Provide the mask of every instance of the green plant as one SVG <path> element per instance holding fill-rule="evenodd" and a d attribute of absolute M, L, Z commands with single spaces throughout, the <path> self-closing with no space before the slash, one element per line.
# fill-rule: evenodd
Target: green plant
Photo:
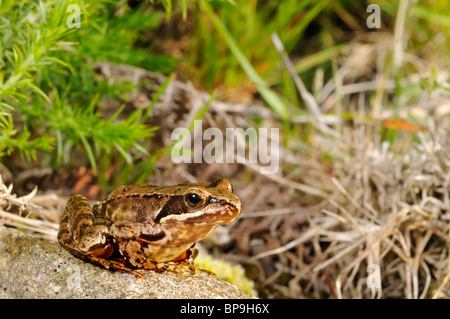
<path fill-rule="evenodd" d="M 306 29 L 320 13 L 324 11 L 329 1 L 301 1 L 289 0 L 279 3 L 254 0 L 235 3 L 223 1 L 214 1 L 210 4 L 203 0 L 199 1 L 201 10 L 194 10 L 195 17 L 198 22 L 194 44 L 189 56 L 194 65 L 199 61 L 204 61 L 200 66 L 198 76 L 205 80 L 201 83 L 208 88 L 219 87 L 248 87 L 255 86 L 268 105 L 272 107 L 282 118 L 288 114 L 287 106 L 298 103 L 297 93 L 293 87 L 293 83 L 290 77 L 281 78 L 273 75 L 279 74 L 279 56 L 271 40 L 272 33 L 277 32 L 289 52 L 298 47 L 302 40 Z M 320 59 L 309 60 L 310 65 L 305 71 L 328 61 L 331 57 L 327 55 L 315 55 Z M 268 83 L 281 90 L 281 94 L 274 92 L 268 87 Z M 295 66 L 300 69 L 306 64 L 300 63 Z M 211 32 L 211 24 L 217 32 Z M 309 49 L 308 54 L 316 53 Z M 272 80 L 267 82 L 268 77 Z"/>
<path fill-rule="evenodd" d="M 238 289 L 247 294 L 257 297 L 257 293 L 254 286 L 255 286 L 254 282 L 246 277 L 244 268 L 240 265 L 236 264 L 232 264 L 224 260 L 213 259 L 212 256 L 200 253 L 193 262 L 198 267 L 202 269 L 210 271 L 216 274 L 219 279 L 224 280 L 236 286 Z"/>

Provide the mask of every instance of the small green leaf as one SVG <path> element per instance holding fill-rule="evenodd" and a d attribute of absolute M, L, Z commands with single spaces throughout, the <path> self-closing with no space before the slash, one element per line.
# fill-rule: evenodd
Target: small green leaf
<path fill-rule="evenodd" d="M 52 103 L 48 96 L 39 88 L 33 84 L 32 83 L 28 83 L 27 86 L 37 93 L 46 100 L 50 103 Z"/>
<path fill-rule="evenodd" d="M 151 117 L 151 113 L 155 105 L 158 101 L 160 97 L 165 91 L 168 86 L 172 81 L 175 77 L 175 73 L 172 73 L 171 75 L 167 77 L 164 81 L 159 87 L 154 96 L 149 106 L 146 110 L 143 117 L 142 122 L 146 120 L 150 115 Z"/>
<path fill-rule="evenodd" d="M 96 172 L 97 170 L 96 162 L 94 154 L 90 145 L 85 136 L 81 133 L 78 134 L 78 135 L 84 147 L 91 165 L 93 171 Z"/>
<path fill-rule="evenodd" d="M 1 106 L 10 110 L 14 110 L 14 107 L 9 104 L 8 104 L 4 102 L 0 102 L 0 104 Z"/>
<path fill-rule="evenodd" d="M 114 142 L 114 147 L 119 151 L 126 161 L 127 163 L 131 165 L 133 161 L 131 155 L 126 152 L 118 143 Z"/>

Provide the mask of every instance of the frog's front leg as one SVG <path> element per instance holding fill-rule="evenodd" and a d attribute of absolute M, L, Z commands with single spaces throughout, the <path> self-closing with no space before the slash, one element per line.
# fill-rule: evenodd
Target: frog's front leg
<path fill-rule="evenodd" d="M 165 262 L 159 262 L 147 260 L 144 268 L 148 270 L 152 270 L 160 272 L 167 271 L 173 272 L 185 277 L 199 272 L 199 268 L 193 264 L 193 260 L 198 255 L 198 251 L 195 247 L 194 243 L 188 250 L 174 260 Z"/>
<path fill-rule="evenodd" d="M 174 247 L 166 246 L 162 241 L 167 237 L 164 231 L 158 224 L 150 223 L 138 223 L 130 221 L 115 222 L 111 227 L 111 233 L 114 239 L 114 243 L 125 261 L 129 263 L 134 268 L 157 271 L 158 272 L 168 271 L 177 273 L 184 277 L 194 273 L 198 273 L 198 268 L 193 265 L 193 261 L 196 256 L 196 250 L 193 244 L 188 244 L 178 247 Z"/>
<path fill-rule="evenodd" d="M 109 233 L 111 222 L 107 217 L 97 213 L 94 214 L 86 198 L 81 195 L 75 195 L 68 201 L 63 214 L 57 238 L 62 246 L 74 255 L 80 258 L 92 260 L 92 255 L 95 259 L 102 258 L 109 258 L 114 250 L 114 246 L 112 245 Z"/>
<path fill-rule="evenodd" d="M 186 252 L 171 262 L 165 263 L 168 268 L 167 270 L 178 273 L 184 277 L 186 272 L 190 272 L 191 274 L 195 274 L 199 273 L 199 268 L 193 264 L 194 260 L 198 254 L 198 249 L 196 248 L 194 243 Z M 201 268 L 201 271 L 205 272 L 214 278 L 218 278 L 215 273 Z"/>

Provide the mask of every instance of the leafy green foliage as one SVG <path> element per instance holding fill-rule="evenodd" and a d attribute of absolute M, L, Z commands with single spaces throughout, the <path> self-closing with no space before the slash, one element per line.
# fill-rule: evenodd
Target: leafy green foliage
<path fill-rule="evenodd" d="M 22 156 L 23 156 L 29 160 L 36 159 L 36 149 L 50 151 L 53 143 L 54 139 L 48 135 L 43 135 L 30 141 L 30 133 L 25 125 L 20 133 L 14 126 L 12 121 L 12 117 L 8 116 L 0 116 L 0 156 L 11 153 L 14 149 L 18 149 Z"/>
<path fill-rule="evenodd" d="M 126 12 L 119 16 L 113 16 L 112 12 L 106 11 L 102 12 L 102 16 L 95 20 L 90 20 L 90 28 L 82 28 L 76 35 L 76 40 L 80 45 L 77 47 L 78 53 L 81 57 L 88 57 L 93 61 L 107 61 L 132 65 L 155 71 L 164 72 L 170 72 L 174 68 L 176 61 L 172 58 L 162 55 L 156 55 L 148 48 L 139 46 L 139 42 L 143 39 L 141 31 L 157 28 L 165 15 L 155 11 L 150 7 L 143 7 L 141 6 L 132 10 L 126 6 L 122 9 Z"/>
<path fill-rule="evenodd" d="M 146 147 L 155 128 L 146 126 L 145 119 L 152 113 L 137 110 L 121 120 L 122 107 L 105 120 L 101 112 L 105 95 L 114 100 L 135 87 L 129 82 L 111 84 L 98 77 L 94 69 L 94 62 L 101 61 L 131 64 L 154 71 L 167 72 L 172 70 L 176 63 L 174 59 L 160 55 L 154 55 L 149 47 L 138 47 L 142 31 L 157 27 L 164 16 L 149 9 L 137 8 L 133 10 L 117 1 L 111 0 L 93 2 L 57 0 L 35 2 L 23 1 L 10 2 L 6 1 L 0 2 L 1 17 L 0 24 L 0 158 L 17 150 L 27 159 L 35 159 L 38 151 L 48 152 L 50 161 L 54 166 L 73 164 L 72 151 L 82 146 L 93 169 L 107 169 L 115 153 L 119 154 L 127 164 L 133 164 L 133 154 L 149 156 Z M 71 27 L 76 21 L 80 23 L 79 27 Z M 76 13 L 77 7 L 81 14 L 78 19 Z"/>
<path fill-rule="evenodd" d="M 217 14 L 217 18 L 227 31 L 228 35 L 224 36 L 210 11 L 208 1 L 202 1 L 200 7 L 205 9 L 193 11 L 198 22 L 197 34 L 195 38 L 196 44 L 190 52 L 190 58 L 194 62 L 203 61 L 198 76 L 206 79 L 204 84 L 208 88 L 219 86 L 234 87 L 244 84 L 250 80 L 255 83 L 254 76 L 248 76 L 247 66 L 243 59 L 238 56 L 233 57 L 228 53 L 234 51 L 228 40 L 230 37 L 263 80 L 279 72 L 279 55 L 271 41 L 271 35 L 274 31 L 278 33 L 288 52 L 301 45 L 306 28 L 311 25 L 314 19 L 327 8 L 328 0 L 316 1 L 307 0 L 303 1 L 289 0 L 278 2 L 251 0 L 234 3 L 223 1 L 213 1 Z M 284 96 L 291 101 L 297 101 L 296 93 L 286 90 Z M 308 68 L 308 69 L 330 60 L 328 56 Z M 210 23 L 211 19 L 218 32 L 211 32 Z M 283 86 L 287 88 L 292 83 L 287 77 Z M 305 50 L 308 54 L 320 48 L 320 44 L 310 50 Z M 261 88 L 257 81 L 256 85 L 262 95 Z M 286 112 L 280 108 L 278 112 Z"/>
<path fill-rule="evenodd" d="M 171 17 L 173 10 L 173 1 L 171 0 L 163 0 L 159 1 L 164 7 L 166 11 L 166 15 L 168 19 Z M 187 13 L 188 0 L 176 0 L 175 3 L 176 3 L 181 7 L 183 18 L 186 19 Z M 153 0 L 146 0 L 149 2 L 153 4 L 156 2 Z M 189 0 L 192 1 L 194 0 Z"/>

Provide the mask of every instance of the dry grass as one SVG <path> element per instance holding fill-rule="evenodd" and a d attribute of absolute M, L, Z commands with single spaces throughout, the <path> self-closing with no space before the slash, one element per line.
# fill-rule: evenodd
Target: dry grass
<path fill-rule="evenodd" d="M 340 159 L 333 162 L 333 170 L 340 173 L 340 178 L 330 177 L 335 190 L 321 202 L 321 207 L 308 214 L 309 228 L 287 243 L 253 256 L 254 262 L 270 258 L 278 270 L 265 280 L 265 284 L 271 283 L 282 295 L 294 298 L 305 296 L 340 298 L 437 298 L 448 297 L 448 289 L 443 289 L 449 278 L 450 262 L 449 256 L 450 182 L 450 128 L 447 122 L 441 123 L 429 118 L 430 130 L 417 133 L 419 142 L 410 144 L 402 154 L 391 152 L 392 145 L 377 138 L 379 134 L 373 126 L 362 123 L 347 131 L 346 138 L 334 139 L 334 146 Z M 368 265 L 380 266 L 382 289 L 368 288 Z M 291 274 L 287 284 L 281 285 L 279 280 L 283 273 Z M 312 247 L 309 255 L 314 257 L 309 263 L 305 261 L 305 247 Z M 328 137 L 322 139 L 318 138 L 317 147 L 330 144 Z M 297 264 L 282 257 L 293 253 L 298 260 Z M 272 216 L 291 213 L 279 210 L 271 212 Z M 269 215 L 261 213 L 257 216 Z"/>
<path fill-rule="evenodd" d="M 387 137 L 383 121 L 395 117 L 392 110 L 383 110 L 382 104 L 396 83 L 380 74 L 374 74 L 378 80 L 368 83 L 372 88 L 354 82 L 372 68 L 369 63 L 378 57 L 361 56 L 362 52 L 384 54 L 389 47 L 390 40 L 377 34 L 371 43 L 362 44 L 357 42 L 350 47 L 353 51 L 336 74 L 340 79 L 323 86 L 319 94 L 322 110 L 329 105 L 336 109 L 338 103 L 354 110 L 353 125 L 338 125 L 340 130 L 325 134 L 319 129 L 313 136 L 313 147 L 332 154 L 331 173 L 329 179 L 333 186 L 329 196 L 324 196 L 319 208 L 309 215 L 309 228 L 290 241 L 272 249 L 263 251 L 252 258 L 256 261 L 271 258 L 277 269 L 263 284 L 271 284 L 281 295 L 296 298 L 303 296 L 341 298 L 448 298 L 448 289 L 443 289 L 449 279 L 450 261 L 449 257 L 450 181 L 450 128 L 448 118 L 450 111 L 450 100 L 447 95 L 423 90 L 414 104 L 405 103 L 397 113 L 402 120 L 393 120 L 393 130 L 396 134 L 391 143 Z M 381 288 L 368 288 L 367 281 L 371 265 L 380 266 Z M 411 85 L 431 74 L 417 73 L 402 79 L 405 86 Z M 439 71 L 437 77 L 443 87 L 449 88 L 447 71 Z M 405 121 L 411 114 L 427 127 L 421 127 Z M 280 278 L 285 272 L 291 275 L 286 284 L 280 284 Z M 367 105 L 371 90 L 375 90 L 374 104 Z M 282 257 L 288 254 L 295 254 L 296 262 Z M 347 61 L 364 65 L 348 67 Z M 312 260 L 304 262 L 308 253 Z M 360 50 L 365 46 L 372 47 L 368 50 Z M 311 196 L 316 194 L 302 190 Z M 365 112 L 371 108 L 370 116 Z M 325 164 L 323 170 L 330 170 Z M 310 249 L 306 255 L 305 247 Z"/>
<path fill-rule="evenodd" d="M 398 297 L 415 298 L 431 297 L 430 293 L 442 283 L 442 277 L 448 272 L 449 266 L 448 258 L 450 205 L 448 193 L 450 189 L 450 149 L 449 128 L 433 132 L 419 133 L 420 143 L 413 144 L 402 154 L 398 155 L 391 153 L 388 142 L 374 143 L 374 139 L 362 130 L 358 130 L 351 143 L 344 143 L 339 146 L 348 151 L 349 155 L 342 163 L 342 169 L 347 174 L 342 180 L 332 179 L 337 189 L 329 201 L 328 207 L 311 219 L 311 241 L 316 241 L 315 247 L 322 247 L 317 253 L 323 260 L 312 267 L 312 272 L 327 271 L 335 281 L 335 293 L 338 298 Z M 374 264 L 381 267 L 382 290 L 369 289 L 366 284 L 368 266 Z"/>
<path fill-rule="evenodd" d="M 58 209 L 58 205 L 62 201 L 55 195 L 36 195 L 37 187 L 29 195 L 18 197 L 13 192 L 13 185 L 6 186 L 3 182 L 0 174 L 0 225 L 5 225 L 17 228 L 26 231 L 32 232 L 38 237 L 56 240 L 57 231 L 59 227 L 59 218 L 60 214 Z"/>

